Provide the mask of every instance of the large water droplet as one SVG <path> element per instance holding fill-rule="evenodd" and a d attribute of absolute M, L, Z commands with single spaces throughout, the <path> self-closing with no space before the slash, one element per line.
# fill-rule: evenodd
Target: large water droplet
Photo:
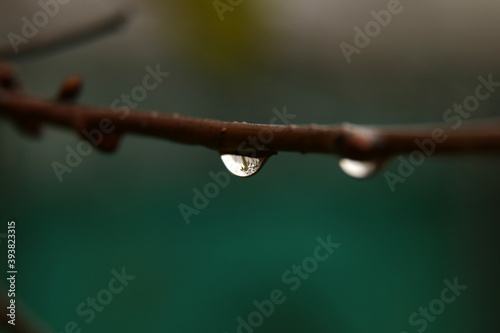
<path fill-rule="evenodd" d="M 382 163 L 377 161 L 361 161 L 344 158 L 339 161 L 340 168 L 348 175 L 354 178 L 363 179 L 371 176 L 377 172 L 381 168 Z"/>
<path fill-rule="evenodd" d="M 238 155 L 228 154 L 224 154 L 220 156 L 222 160 L 227 169 L 233 174 L 240 177 L 248 177 L 253 175 L 258 172 L 267 159 L 267 157 L 263 157 L 257 158 Z"/>

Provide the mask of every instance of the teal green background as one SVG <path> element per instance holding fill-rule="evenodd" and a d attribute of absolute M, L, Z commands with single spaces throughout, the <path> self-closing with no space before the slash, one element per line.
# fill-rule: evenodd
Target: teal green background
<path fill-rule="evenodd" d="M 498 329 L 499 272 L 498 267 L 499 176 L 500 159 L 495 153 L 431 157 L 392 193 L 382 173 L 366 180 L 351 179 L 338 168 L 338 157 L 284 153 L 273 156 L 257 176 L 246 179 L 234 178 L 187 226 L 178 209 L 181 202 L 191 206 L 195 188 L 202 190 L 211 180 L 209 173 L 225 170 L 217 153 L 198 146 L 187 146 L 152 138 L 126 135 L 116 153 L 93 152 L 59 184 L 50 163 L 64 161 L 67 145 L 75 147 L 80 138 L 75 133 L 48 125 L 40 139 L 27 138 L 5 119 L 0 121 L 0 232 L 6 232 L 8 220 L 15 220 L 18 270 L 17 298 L 41 323 L 45 332 L 63 332 L 67 322 L 76 321 L 83 332 L 236 332 L 238 315 L 246 318 L 255 308 L 251 302 L 266 300 L 273 289 L 282 289 L 288 299 L 254 332 L 417 332 L 408 322 L 408 316 L 440 296 L 444 279 L 457 280 L 469 288 L 426 328 L 426 332 L 479 332 Z M 11 58 L 30 93 L 52 98 L 64 78 L 77 72 L 83 76 L 86 86 L 79 103 L 105 106 L 143 81 L 146 66 L 159 65 L 171 75 L 139 105 L 139 109 L 217 119 L 268 123 L 273 116 L 272 109 L 286 106 L 297 124 L 333 124 L 347 121 L 360 124 L 407 124 L 442 121 L 442 112 L 474 92 L 478 75 L 500 77 L 499 65 L 490 61 L 490 53 L 479 53 L 475 59 L 424 56 L 416 66 L 398 39 L 396 21 L 348 66 L 342 57 L 337 43 L 352 38 L 351 33 L 318 37 L 319 41 L 293 37 L 258 22 L 271 22 L 275 16 L 253 18 L 249 3 L 244 3 L 220 23 L 209 1 L 190 3 L 155 1 L 138 7 L 136 16 L 125 29 L 80 46 L 48 54 Z M 136 278 L 88 325 L 75 311 L 78 305 L 107 286 L 113 271 L 123 268 Z M 284 272 L 313 254 L 317 237 L 328 237 L 342 245 L 293 293 L 281 278 Z M 473 114 L 474 119 L 497 115 L 500 98 L 498 91 Z M 422 20 L 429 4 L 419 3 L 420 11 L 408 13 L 407 19 Z M 292 50 L 312 48 L 310 59 L 294 55 Z M 386 47 L 386 62 L 379 59 L 376 47 Z M 379 5 L 359 4 L 361 14 Z M 472 33 L 462 37 L 464 46 L 476 39 Z M 396 173 L 398 164 L 392 160 L 385 169 Z M 454 33 L 442 26 L 439 30 L 445 37 Z M 10 27 L 18 28 L 18 17 L 12 17 Z M 429 55 L 435 51 L 433 42 L 428 42 Z M 366 22 L 362 14 L 353 25 Z"/>

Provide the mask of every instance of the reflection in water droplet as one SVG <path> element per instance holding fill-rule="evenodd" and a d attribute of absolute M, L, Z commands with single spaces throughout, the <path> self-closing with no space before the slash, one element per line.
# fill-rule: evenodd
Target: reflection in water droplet
<path fill-rule="evenodd" d="M 256 158 L 238 155 L 228 154 L 224 154 L 220 156 L 222 160 L 227 169 L 233 174 L 240 177 L 248 177 L 253 175 L 258 172 L 258 171 L 265 162 L 267 157 Z"/>
<path fill-rule="evenodd" d="M 339 161 L 340 168 L 348 175 L 352 177 L 361 179 L 369 177 L 376 173 L 382 164 L 375 161 L 361 161 L 344 158 Z"/>

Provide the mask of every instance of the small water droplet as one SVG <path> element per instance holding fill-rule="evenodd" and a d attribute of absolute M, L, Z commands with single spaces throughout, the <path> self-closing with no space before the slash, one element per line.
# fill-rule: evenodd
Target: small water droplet
<path fill-rule="evenodd" d="M 222 154 L 221 158 L 228 171 L 237 176 L 242 177 L 248 177 L 253 175 L 259 171 L 259 170 L 266 161 L 268 157 L 261 157 L 257 158 L 238 155 L 228 154 Z"/>
<path fill-rule="evenodd" d="M 354 178 L 362 179 L 367 178 L 371 176 L 377 172 L 381 168 L 382 163 L 377 161 L 361 161 L 344 158 L 339 161 L 339 165 L 342 170 L 348 175 Z"/>

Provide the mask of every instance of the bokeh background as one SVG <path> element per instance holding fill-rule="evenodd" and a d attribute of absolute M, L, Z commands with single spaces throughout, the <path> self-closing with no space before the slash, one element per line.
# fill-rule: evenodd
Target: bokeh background
<path fill-rule="evenodd" d="M 257 176 L 246 179 L 234 178 L 187 226 L 178 209 L 180 203 L 192 205 L 193 189 L 202 189 L 211 179 L 208 172 L 225 170 L 217 154 L 205 148 L 128 135 L 114 155 L 95 151 L 59 184 L 50 163 L 64 161 L 67 145 L 74 147 L 80 141 L 76 133 L 48 125 L 40 139 L 32 139 L 17 131 L 11 122 L 0 120 L 0 232 L 6 232 L 8 220 L 17 221 L 17 299 L 44 328 L 42 332 L 63 332 L 67 322 L 75 321 L 83 332 L 236 332 L 238 315 L 246 318 L 255 308 L 252 302 L 267 299 L 272 289 L 283 289 L 288 299 L 254 332 L 418 332 L 407 320 L 411 314 L 440 296 L 444 279 L 457 280 L 469 287 L 426 328 L 425 332 L 468 332 L 495 331 L 499 328 L 498 300 L 500 296 L 498 258 L 500 158 L 494 154 L 431 157 L 392 193 L 382 173 L 368 180 L 355 180 L 342 173 L 334 156 L 281 153 L 271 159 Z M 387 9 L 387 1 L 309 0 L 244 1 L 220 21 L 211 0 L 118 2 L 71 0 L 39 33 L 38 38 L 125 9 L 131 16 L 122 29 L 78 45 L 48 53 L 21 54 L 8 58 L 17 65 L 22 79 L 32 94 L 53 97 L 63 79 L 72 74 L 82 74 L 86 84 L 80 103 L 105 106 L 143 81 L 146 66 L 159 66 L 171 75 L 139 105 L 140 109 L 218 119 L 269 123 L 273 109 L 286 107 L 296 123 L 410 124 L 441 121 L 444 111 L 474 92 L 478 75 L 500 77 L 498 57 L 499 1 L 477 0 L 402 1 L 404 10 L 348 65 L 338 45 L 342 42 L 353 43 L 354 27 L 362 27 L 372 19 L 369 11 Z M 283 273 L 312 254 L 318 237 L 328 237 L 342 246 L 292 293 L 281 279 Z M 107 286 L 113 271 L 123 268 L 136 278 L 88 324 L 75 311 L 78 305 Z M 20 33 L 23 16 L 30 17 L 41 8 L 32 1 L 0 1 L 0 41 L 7 44 L 7 32 Z M 471 120 L 498 115 L 500 92 L 496 92 L 472 114 Z M 397 162 L 387 164 L 387 170 L 396 172 Z"/>

